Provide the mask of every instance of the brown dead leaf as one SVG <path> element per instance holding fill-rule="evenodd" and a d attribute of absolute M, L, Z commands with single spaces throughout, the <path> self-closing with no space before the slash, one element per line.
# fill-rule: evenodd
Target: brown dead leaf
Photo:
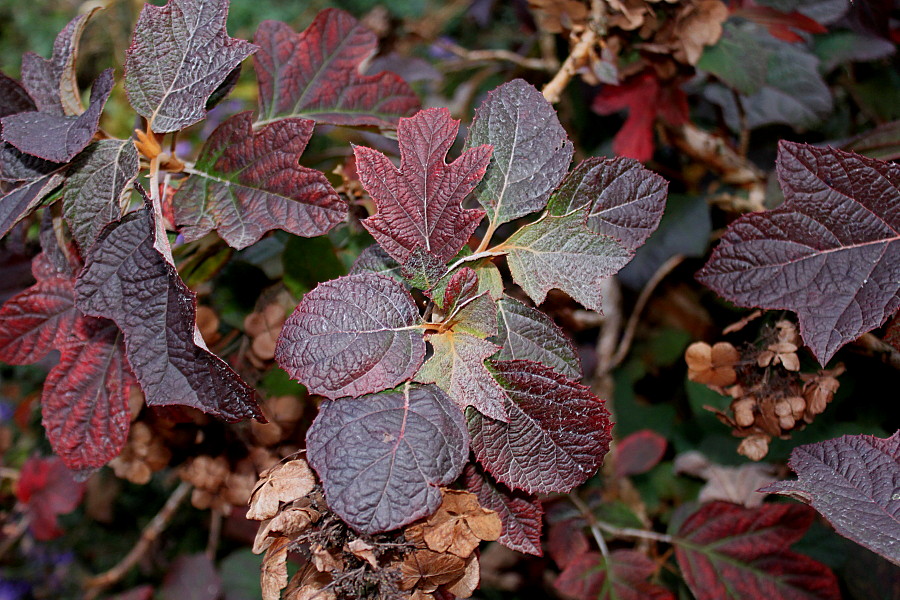
<path fill-rule="evenodd" d="M 737 378 L 734 366 L 740 361 L 740 355 L 734 346 L 727 342 L 719 342 L 712 346 L 704 342 L 695 342 L 686 348 L 685 359 L 688 365 L 688 376 L 690 380 L 710 386 L 724 387 L 735 383 Z"/>
<path fill-rule="evenodd" d="M 765 495 L 756 492 L 756 490 L 777 480 L 774 474 L 774 466 L 766 464 L 745 464 L 738 467 L 723 466 L 712 463 L 699 451 L 689 451 L 676 456 L 674 466 L 676 473 L 684 473 L 706 480 L 706 485 L 701 489 L 698 500 L 702 502 L 722 500 L 744 505 L 751 508 L 761 506 Z M 755 439 L 751 444 L 759 444 L 754 435 L 743 440 Z"/>
<path fill-rule="evenodd" d="M 209 347 L 214 344 L 222 338 L 218 331 L 220 323 L 219 318 L 213 309 L 204 305 L 198 305 L 196 311 L 196 318 L 197 326 L 203 339 Z"/>
<path fill-rule="evenodd" d="M 607 24 L 611 27 L 616 27 L 625 31 L 631 31 L 639 28 L 643 25 L 646 18 L 652 14 L 652 9 L 645 0 L 606 0 L 606 4 L 609 6 L 610 12 Z"/>
<path fill-rule="evenodd" d="M 441 585 L 455 581 L 464 575 L 466 564 L 462 558 L 451 554 L 435 552 L 424 549 L 419 549 L 407 555 L 400 566 L 401 579 L 399 587 L 403 590 L 411 590 L 417 586 L 425 592 L 431 593 Z"/>
<path fill-rule="evenodd" d="M 328 586 L 333 582 L 330 574 L 317 571 L 310 563 L 295 573 L 284 592 L 284 600 L 336 600 L 336 594 Z"/>
<path fill-rule="evenodd" d="M 319 544 L 313 544 L 310 549 L 312 561 L 317 570 L 323 572 L 339 572 L 344 570 L 344 562 L 342 557 L 334 554 Z"/>
<path fill-rule="evenodd" d="M 737 450 L 738 453 L 752 460 L 757 461 L 765 457 L 768 452 L 769 442 L 772 437 L 763 434 L 749 436 L 742 441 Z"/>
<path fill-rule="evenodd" d="M 480 506 L 475 495 L 464 491 L 444 489 L 442 503 L 439 509 L 424 522 L 410 526 L 408 538 L 413 540 L 423 539 L 428 548 L 436 552 L 448 552 L 462 558 L 469 557 L 482 540 L 493 541 L 500 537 L 502 524 L 496 513 Z"/>
<path fill-rule="evenodd" d="M 356 557 L 366 561 L 373 567 L 377 569 L 379 565 L 373 550 L 375 550 L 373 546 L 360 538 L 357 538 L 348 543 L 346 549 Z"/>
<path fill-rule="evenodd" d="M 722 26 L 729 14 L 727 6 L 719 0 L 701 0 L 686 5 L 684 10 L 677 17 L 673 34 L 676 42 L 675 59 L 691 65 L 696 65 L 702 55 L 704 47 L 715 44 L 722 35 Z"/>
<path fill-rule="evenodd" d="M 268 548 L 263 558 L 260 579 L 262 594 L 262 600 L 279 600 L 282 589 L 286 587 L 288 583 L 286 563 L 290 538 L 283 537 L 275 540 Z"/>
<path fill-rule="evenodd" d="M 261 474 L 260 479 L 252 493 L 247 518 L 253 520 L 262 520 L 273 517 L 277 514 L 280 503 L 286 503 L 305 496 L 309 494 L 315 485 L 315 477 L 305 460 L 300 457 L 277 465 L 271 469 Z"/>
<path fill-rule="evenodd" d="M 478 587 L 480 580 L 480 569 L 477 555 L 472 554 L 466 562 L 464 574 L 456 581 L 443 587 L 448 592 L 459 598 L 469 598 Z"/>
<path fill-rule="evenodd" d="M 254 542 L 253 553 L 259 553 L 269 547 L 274 537 L 289 537 L 293 539 L 298 534 L 305 530 L 309 525 L 318 521 L 320 517 L 320 513 L 311 507 L 311 502 L 306 498 L 301 498 L 281 510 L 276 516 L 261 523 Z"/>
<path fill-rule="evenodd" d="M 585 25 L 589 15 L 588 6 L 583 2 L 576 0 L 529 0 L 529 5 L 534 15 L 538 28 L 546 32 L 556 34 L 565 31 L 570 31 L 576 27 Z"/>

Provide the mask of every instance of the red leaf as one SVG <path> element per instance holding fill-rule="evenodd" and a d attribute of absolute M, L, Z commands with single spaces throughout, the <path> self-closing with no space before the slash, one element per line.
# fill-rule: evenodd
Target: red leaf
<path fill-rule="evenodd" d="M 616 448 L 615 472 L 617 477 L 622 477 L 644 473 L 653 468 L 662 458 L 666 451 L 667 441 L 663 436 L 651 430 L 641 430 L 630 435 L 619 442 Z"/>
<path fill-rule="evenodd" d="M 564 569 L 577 559 L 588 552 L 590 548 L 589 540 L 584 532 L 584 524 L 582 519 L 566 519 L 551 524 L 548 530 L 546 544 L 549 554 L 560 569 Z"/>
<path fill-rule="evenodd" d="M 482 209 L 462 209 L 461 202 L 476 186 L 484 174 L 491 155 L 491 147 L 486 145 L 475 147 L 465 152 L 448 166 L 443 160 L 456 138 L 459 122 L 451 119 L 448 109 L 436 108 L 422 111 L 410 119 L 401 119 L 398 130 L 401 160 L 399 170 L 381 152 L 358 146 L 354 148 L 360 181 L 378 205 L 378 213 L 362 222 L 365 227 L 394 259 L 403 265 L 414 250 L 420 248 L 446 261 L 455 256 L 465 244 L 486 213 Z"/>
<path fill-rule="evenodd" d="M 766 504 L 753 510 L 731 503 L 718 501 L 703 505 L 683 522 L 675 539 L 677 561 L 690 588 L 698 600 L 720 600 L 754 598 L 777 598 L 787 600 L 838 600 L 840 596 L 836 578 L 828 567 L 803 555 L 790 551 L 789 547 L 802 537 L 811 524 L 815 514 L 811 508 L 794 504 Z"/>
<path fill-rule="evenodd" d="M 262 21 L 253 40 L 260 48 L 254 59 L 259 85 L 260 120 L 270 121 L 282 117 L 306 117 L 321 122 L 342 125 L 367 125 L 394 127 L 398 118 L 411 114 L 419 105 L 418 98 L 405 81 L 394 73 L 384 72 L 374 75 L 362 75 L 360 65 L 375 52 L 377 37 L 347 13 L 337 9 L 327 9 L 322 11 L 304 32 L 297 34 L 286 24 L 275 21 Z"/>
<path fill-rule="evenodd" d="M 766 27 L 773 36 L 788 42 L 804 41 L 802 37 L 792 31 L 794 29 L 807 32 L 820 34 L 828 31 L 826 27 L 813 19 L 797 11 L 786 13 L 771 7 L 761 6 L 747 6 L 735 11 L 731 16 L 740 17 L 758 23 Z"/>
<path fill-rule="evenodd" d="M 57 516 L 71 512 L 78 506 L 84 491 L 84 485 L 75 481 L 73 475 L 58 457 L 34 457 L 27 460 L 22 467 L 15 491 L 17 499 L 26 506 L 26 512 L 29 516 L 30 527 L 36 539 L 42 541 L 53 539 L 63 533 L 57 524 Z"/>
<path fill-rule="evenodd" d="M 600 553 L 592 552 L 581 554 L 570 563 L 555 581 L 554 587 L 561 592 L 578 600 L 674 600 L 675 596 L 668 590 L 647 581 L 657 570 L 656 565 L 643 554 L 630 550 L 617 550 L 612 552 L 608 564 Z"/>
<path fill-rule="evenodd" d="M 725 298 L 742 306 L 792 310 L 798 313 L 802 338 L 823 366 L 840 347 L 884 323 L 900 306 L 900 166 L 829 148 L 822 148 L 782 141 L 777 160 L 778 176 L 787 201 L 781 206 L 768 212 L 747 215 L 733 222 L 697 278 Z"/>

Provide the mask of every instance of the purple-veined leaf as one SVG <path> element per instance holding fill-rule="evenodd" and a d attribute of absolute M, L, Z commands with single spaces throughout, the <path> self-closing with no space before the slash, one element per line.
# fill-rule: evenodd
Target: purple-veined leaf
<path fill-rule="evenodd" d="M 863 435 L 849 435 L 818 443 L 800 446 L 792 451 L 789 465 L 798 474 L 799 480 L 773 483 L 759 491 L 786 495 L 810 504 L 830 521 L 839 533 L 879 554 L 895 564 L 900 566 L 900 431 L 886 439 Z"/>
<path fill-rule="evenodd" d="M 390 71 L 367 76 L 360 72 L 360 65 L 376 51 L 377 37 L 347 13 L 337 9 L 326 9 L 321 12 L 304 32 L 297 34 L 286 24 L 275 21 L 262 21 L 253 40 L 261 48 L 254 59 L 259 85 L 260 119 L 266 121 L 287 117 L 302 117 L 339 125 L 368 125 L 393 128 L 398 118 L 407 116 L 420 106 L 418 99 L 406 81 Z"/>
<path fill-rule="evenodd" d="M 499 384 L 507 394 L 506 408 L 509 418 L 509 423 L 492 420 L 471 409 L 467 411 L 472 448 L 479 463 L 496 479 L 511 488 L 533 493 L 566 492 L 587 480 L 600 466 L 609 448 L 611 424 L 604 402 L 592 394 L 589 388 L 568 380 L 544 365 L 523 360 L 493 361 L 491 367 Z"/>
<path fill-rule="evenodd" d="M 410 252 L 401 266 L 401 274 L 403 278 L 410 286 L 427 292 L 437 285 L 447 273 L 446 260 L 435 255 L 423 248 L 417 247 Z"/>
<path fill-rule="evenodd" d="M 537 221 L 523 227 L 496 248 L 507 253 L 508 264 L 513 278 L 536 304 L 543 302 L 549 290 L 556 288 L 565 292 L 588 309 L 600 311 L 602 306 L 601 285 L 603 280 L 613 275 L 631 259 L 633 253 L 616 239 L 590 231 L 584 224 L 584 215 L 576 211 L 557 217 L 546 215 Z"/>
<path fill-rule="evenodd" d="M 544 208 L 550 194 L 565 177 L 574 151 L 565 131 L 560 124 L 555 110 L 537 89 L 519 78 L 490 91 L 486 99 L 476 111 L 466 142 L 466 148 L 488 145 L 493 147 L 492 159 L 475 195 L 486 211 L 490 223 L 494 227 Z"/>
<path fill-rule="evenodd" d="M 93 85 L 88 109 L 77 116 L 59 115 L 47 112 L 23 112 L 2 118 L 2 139 L 11 144 L 23 152 L 53 162 L 68 162 L 86 147 L 92 140 L 99 127 L 100 115 L 114 85 L 113 69 L 107 69 L 98 76 Z"/>
<path fill-rule="evenodd" d="M 580 380 L 583 376 L 580 360 L 571 342 L 559 326 L 543 313 L 509 297 L 503 297 L 497 302 L 498 335 L 489 339 L 502 347 L 496 357 L 500 360 L 528 360 L 546 365 L 571 380 Z"/>
<path fill-rule="evenodd" d="M 14 189 L 0 199 L 0 237 L 4 236 L 18 223 L 39 208 L 44 199 L 57 189 L 63 182 L 65 178 L 64 173 L 67 165 L 63 165 L 56 170 L 39 178 L 25 183 Z"/>
<path fill-rule="evenodd" d="M 536 498 L 519 491 L 513 491 L 494 481 L 476 465 L 470 464 L 463 470 L 464 485 L 468 491 L 477 495 L 481 507 L 496 511 L 501 520 L 502 530 L 497 542 L 513 550 L 542 557 L 541 536 L 543 510 Z"/>
<path fill-rule="evenodd" d="M 421 365 L 425 355 L 424 332 L 420 325 L 421 319 L 413 299 L 399 282 L 370 272 L 347 276 L 323 283 L 307 294 L 285 323 L 278 338 L 275 357 L 281 367 L 293 378 L 306 385 L 310 392 L 334 399 L 344 396 L 358 396 L 391 388 L 412 377 Z"/>
<path fill-rule="evenodd" d="M 76 305 L 85 315 L 102 317 L 114 320 L 124 334 L 127 359 L 150 405 L 158 406 L 175 404 L 189 406 L 228 421 L 261 416 L 254 393 L 224 361 L 209 351 L 196 333 L 196 298 L 183 282 L 175 269 L 156 248 L 156 228 L 149 200 L 145 198 L 145 207 L 129 214 L 105 228 L 87 254 L 85 266 L 76 283 Z"/>
<path fill-rule="evenodd" d="M 373 244 L 362 251 L 354 262 L 350 270 L 349 274 L 354 275 L 362 273 L 373 273 L 383 275 L 391 278 L 399 282 L 405 286 L 408 285 L 402 276 L 400 265 L 377 244 Z"/>
<path fill-rule="evenodd" d="M 703 505 L 680 525 L 674 540 L 677 561 L 689 587 L 698 600 L 741 600 L 747 598 L 777 598 L 787 600 L 837 600 L 841 597 L 835 576 L 828 567 L 806 556 L 790 551 L 789 547 L 802 537 L 813 521 L 815 512 L 805 506 L 788 504 L 767 504 L 751 509 L 727 502 L 717 501 Z"/>
<path fill-rule="evenodd" d="M 78 156 L 69 169 L 63 192 L 63 207 L 65 219 L 79 248 L 84 252 L 91 246 L 105 225 L 119 219 L 122 214 L 122 195 L 137 177 L 139 164 L 137 152 L 132 140 L 100 140 L 90 146 Z"/>
<path fill-rule="evenodd" d="M 566 178 L 550 200 L 549 211 L 553 216 L 561 216 L 582 209 L 586 215 L 586 225 L 591 231 L 618 239 L 624 246 L 633 251 L 642 245 L 658 226 L 665 208 L 668 183 L 660 176 L 644 168 L 639 161 L 628 158 L 619 157 L 615 158 L 590 158 L 580 163 Z"/>
<path fill-rule="evenodd" d="M 477 337 L 451 330 L 444 333 L 434 334 L 427 338 L 433 349 L 433 355 L 421 368 L 415 376 L 416 381 L 424 383 L 434 383 L 444 390 L 462 411 L 468 406 L 472 406 L 482 414 L 492 419 L 504 422 L 508 421 L 505 407 L 506 395 L 485 365 L 485 360 L 497 352 L 498 346 Z"/>
<path fill-rule="evenodd" d="M 369 534 L 395 529 L 434 512 L 442 502 L 439 486 L 452 482 L 460 473 L 468 455 L 468 442 L 463 415 L 442 390 L 432 385 L 421 386 L 407 383 L 401 389 L 352 399 L 347 398 L 325 402 L 307 434 L 308 461 L 321 478 L 329 506 L 354 529 Z"/>
<path fill-rule="evenodd" d="M 476 209 L 462 209 L 461 202 L 482 177 L 490 159 L 491 149 L 488 145 L 469 149 L 449 165 L 443 161 L 456 137 L 460 121 L 452 120 L 447 109 L 437 108 L 422 111 L 408 119 L 401 119 L 398 130 L 401 157 L 399 170 L 383 153 L 364 147 L 354 147 L 360 181 L 375 201 L 378 209 L 375 215 L 364 220 L 363 224 L 385 250 L 400 264 L 404 264 L 411 253 L 419 248 L 446 261 L 458 253 L 484 216 L 484 211 Z"/>
<path fill-rule="evenodd" d="M 781 206 L 768 212 L 747 215 L 733 222 L 697 278 L 725 298 L 741 306 L 792 310 L 798 314 L 802 338 L 822 365 L 826 364 L 840 347 L 884 323 L 900 306 L 900 166 L 829 148 L 786 142 L 780 143 L 776 169 L 787 201 Z"/>
<path fill-rule="evenodd" d="M 323 173 L 299 165 L 298 161 L 312 134 L 314 122 L 302 119 L 285 119 L 269 124 L 254 132 L 250 111 L 230 117 L 212 133 L 203 148 L 190 177 L 179 189 L 174 198 L 175 219 L 187 241 L 199 239 L 214 229 L 232 248 L 241 249 L 256 242 L 269 230 L 280 229 L 305 237 L 321 236 L 346 217 L 347 205 L 332 188 Z"/>
<path fill-rule="evenodd" d="M 616 550 L 611 552 L 607 561 L 601 553 L 589 552 L 578 555 L 572 562 L 568 564 L 554 583 L 556 589 L 567 596 L 579 600 L 674 600 L 675 597 L 671 591 L 649 581 L 658 569 L 657 565 L 643 554 L 633 550 Z"/>
<path fill-rule="evenodd" d="M 227 0 L 170 0 L 162 7 L 145 4 L 136 23 L 131 45 L 126 51 L 125 86 L 131 106 L 148 121 L 149 128 L 158 133 L 179 131 L 205 118 L 207 99 L 242 61 L 258 49 L 247 41 L 229 37 L 226 32 Z"/>

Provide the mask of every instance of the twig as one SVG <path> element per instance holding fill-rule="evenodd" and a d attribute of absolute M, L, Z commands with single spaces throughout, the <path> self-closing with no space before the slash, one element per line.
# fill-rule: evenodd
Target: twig
<path fill-rule="evenodd" d="M 676 126 L 669 126 L 666 130 L 672 143 L 678 148 L 693 159 L 701 163 L 722 176 L 723 182 L 736 185 L 747 184 L 758 184 L 765 179 L 764 174 L 756 166 L 733 149 L 721 138 L 720 138 L 689 123 Z"/>
<path fill-rule="evenodd" d="M 218 547 L 220 541 L 223 519 L 225 515 L 217 509 L 212 509 L 211 514 L 210 527 L 207 545 L 205 553 L 210 560 L 214 562 Z"/>
<path fill-rule="evenodd" d="M 91 600 L 97 597 L 102 590 L 118 582 L 140 559 L 148 550 L 151 545 L 165 529 L 179 506 L 189 494 L 192 487 L 190 483 L 182 481 L 174 491 L 160 511 L 153 518 L 143 530 L 138 541 L 128 554 L 117 564 L 107 571 L 87 580 L 84 585 L 86 589 L 85 600 Z"/>
<path fill-rule="evenodd" d="M 552 71 L 557 66 L 542 58 L 528 58 L 514 52 L 502 49 L 480 50 L 470 50 L 451 42 L 444 40 L 438 40 L 437 45 L 464 60 L 462 66 L 467 66 L 467 63 L 474 63 L 504 61 L 511 62 L 522 68 L 541 71 Z"/>
<path fill-rule="evenodd" d="M 597 527 L 615 537 L 646 539 L 669 544 L 674 544 L 674 538 L 667 534 L 659 533 L 655 531 L 631 528 L 621 528 L 595 519 L 595 523 Z"/>
<path fill-rule="evenodd" d="M 612 369 L 612 363 L 623 326 L 622 295 L 618 280 L 613 277 L 602 282 L 603 310 L 603 325 L 596 345 L 595 354 L 597 358 L 597 364 L 595 368 L 592 389 L 599 396 L 605 398 L 613 397 L 614 383 L 609 374 Z"/>
<path fill-rule="evenodd" d="M 578 509 L 587 522 L 593 537 L 606 561 L 609 559 L 609 551 L 599 527 L 599 523 L 588 505 L 573 491 L 568 494 L 569 499 Z"/>
<path fill-rule="evenodd" d="M 592 47 L 598 43 L 599 39 L 595 31 L 591 28 L 586 28 L 581 37 L 550 82 L 545 85 L 542 92 L 545 99 L 550 103 L 554 103 L 558 102 L 563 91 L 570 81 L 576 72 L 578 63 L 585 58 Z"/>

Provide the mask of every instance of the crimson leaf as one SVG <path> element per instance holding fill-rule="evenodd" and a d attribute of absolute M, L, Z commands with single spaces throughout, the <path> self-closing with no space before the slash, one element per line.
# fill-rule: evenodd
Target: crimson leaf
<path fill-rule="evenodd" d="M 494 481 L 476 465 L 470 464 L 463 470 L 464 485 L 468 491 L 477 495 L 481 507 L 496 511 L 502 522 L 501 536 L 496 541 L 512 550 L 538 556 L 542 556 L 541 536 L 543 508 L 536 499 L 519 491 L 511 491 L 505 486 Z"/>
<path fill-rule="evenodd" d="M 76 116 L 58 115 L 46 112 L 24 112 L 2 118 L 2 135 L 3 139 L 25 153 L 55 162 L 69 162 L 90 143 L 98 129 L 101 112 L 112 90 L 114 84 L 113 69 L 106 69 L 93 83 L 88 110 Z"/>
<path fill-rule="evenodd" d="M 668 590 L 647 580 L 657 572 L 657 565 L 643 554 L 633 550 L 616 550 L 610 553 L 608 561 L 602 554 L 595 552 L 581 554 L 568 564 L 554 583 L 554 587 L 560 592 L 577 600 L 674 600 L 675 596 Z"/>
<path fill-rule="evenodd" d="M 615 459 L 615 473 L 617 477 L 623 477 L 645 473 L 657 465 L 665 453 L 667 446 L 667 441 L 663 436 L 650 429 L 645 429 L 632 433 L 617 443 Z"/>
<path fill-rule="evenodd" d="M 277 341 L 275 357 L 281 367 L 291 376 L 307 386 L 310 392 L 334 399 L 344 396 L 358 396 L 390 388 L 412 377 L 421 365 L 425 354 L 425 345 L 418 310 L 410 294 L 395 280 L 371 272 L 343 277 L 321 284 L 306 295 L 285 323 Z"/>
<path fill-rule="evenodd" d="M 828 567 L 803 555 L 790 551 L 789 546 L 800 539 L 812 523 L 815 513 L 806 506 L 787 504 L 767 504 L 751 509 L 727 502 L 717 501 L 703 505 L 682 523 L 674 539 L 677 561 L 688 585 L 698 600 L 718 600 L 752 598 L 777 598 L 787 600 L 840 599 L 836 578 Z"/>
<path fill-rule="evenodd" d="M 457 255 L 484 216 L 484 211 L 476 209 L 462 209 L 461 202 L 483 176 L 491 155 L 491 146 L 480 146 L 466 151 L 448 166 L 443 160 L 456 138 L 459 122 L 451 119 L 448 109 L 436 108 L 422 111 L 408 119 L 401 119 L 398 130 L 401 160 L 399 170 L 381 152 L 358 146 L 354 148 L 360 181 L 378 205 L 378 213 L 362 222 L 379 243 L 398 263 L 403 264 L 414 250 L 421 248 L 445 261 Z"/>
<path fill-rule="evenodd" d="M 580 209 L 586 213 L 586 225 L 591 231 L 616 238 L 631 250 L 635 250 L 642 245 L 658 226 L 664 211 L 668 184 L 662 177 L 642 167 L 640 163 L 632 159 L 620 158 L 590 158 L 580 163 L 566 178 L 550 200 L 549 212 L 558 217 Z"/>
<path fill-rule="evenodd" d="M 394 73 L 384 72 L 374 75 L 362 75 L 359 67 L 376 49 L 377 37 L 347 13 L 337 9 L 327 9 L 320 12 L 311 25 L 304 32 L 296 34 L 286 24 L 275 21 L 262 21 L 253 40 L 261 48 L 254 58 L 259 85 L 260 120 L 269 121 L 283 117 L 306 117 L 322 122 L 343 125 L 370 125 L 394 128 L 398 118 L 410 115 L 419 105 L 416 95 L 404 80 Z"/>
<path fill-rule="evenodd" d="M 420 386 L 407 383 L 402 389 L 351 399 L 347 398 L 325 402 L 307 434 L 307 451 L 310 464 L 322 479 L 328 504 L 341 518 L 358 531 L 371 534 L 395 529 L 434 512 L 442 502 L 438 486 L 450 483 L 459 475 L 468 455 L 468 442 L 462 413 L 440 389 L 432 385 Z"/>
<path fill-rule="evenodd" d="M 521 79 L 516 79 L 491 91 L 476 112 L 466 143 L 467 148 L 484 144 L 494 147 L 492 159 L 484 178 L 476 191 L 476 196 L 486 211 L 493 227 L 544 208 L 551 191 L 555 189 L 566 174 L 573 152 L 573 147 L 559 121 L 556 112 L 539 91 Z"/>
<path fill-rule="evenodd" d="M 343 219 L 347 211 L 346 204 L 331 187 L 323 173 L 299 165 L 298 161 L 312 134 L 314 122 L 301 119 L 287 119 L 278 121 L 253 132 L 250 111 L 229 118 L 216 129 L 207 141 L 188 180 L 179 189 L 174 199 L 175 218 L 187 242 L 198 239 L 215 229 L 230 246 L 240 249 L 258 241 L 265 232 L 277 228 L 305 237 L 322 235 Z"/>
<path fill-rule="evenodd" d="M 829 148 L 822 148 L 781 141 L 777 162 L 778 175 L 787 201 L 782 206 L 764 213 L 747 215 L 733 222 L 697 279 L 737 305 L 792 310 L 798 313 L 802 338 L 823 366 L 840 347 L 884 323 L 900 304 L 900 166 Z"/>
<path fill-rule="evenodd" d="M 491 362 L 496 379 L 507 395 L 506 409 L 509 417 L 508 423 L 490 419 L 471 409 L 467 411 L 472 447 L 479 463 L 499 481 L 514 489 L 520 489 L 532 493 L 567 492 L 588 479 L 599 468 L 609 447 L 611 424 L 604 402 L 593 395 L 587 387 L 569 380 L 540 364 L 522 360 Z M 552 393 L 553 402 L 547 401 Z"/>
<path fill-rule="evenodd" d="M 183 283 L 176 270 L 155 247 L 156 229 L 149 201 L 145 198 L 145 207 L 106 227 L 88 252 L 85 266 L 76 283 L 77 307 L 87 315 L 103 317 L 114 320 L 124 333 L 127 357 L 149 404 L 158 406 L 176 404 L 189 406 L 229 421 L 262 416 L 252 391 L 224 361 L 209 351 L 196 333 L 196 298 Z"/>
<path fill-rule="evenodd" d="M 75 481 L 72 474 L 58 457 L 32 457 L 26 461 L 22 467 L 15 491 L 17 499 L 25 505 L 30 527 L 36 540 L 43 541 L 53 539 L 63 533 L 57 523 L 57 516 L 71 512 L 79 505 L 84 491 L 84 485 Z"/>
<path fill-rule="evenodd" d="M 777 482 L 759 490 L 790 496 L 809 503 L 829 520 L 838 532 L 900 566 L 900 431 L 890 438 L 884 439 L 862 435 L 848 436 L 795 448 L 791 454 L 790 465 L 797 473 L 800 480 Z"/>
<path fill-rule="evenodd" d="M 131 45 L 126 52 L 125 85 L 130 103 L 137 112 L 148 120 L 149 127 L 155 132 L 162 133 L 181 130 L 203 119 L 206 113 L 205 105 L 208 98 L 240 63 L 257 49 L 252 43 L 227 36 L 225 27 L 228 8 L 228 0 L 171 0 L 163 7 L 144 4 L 136 24 Z"/>

